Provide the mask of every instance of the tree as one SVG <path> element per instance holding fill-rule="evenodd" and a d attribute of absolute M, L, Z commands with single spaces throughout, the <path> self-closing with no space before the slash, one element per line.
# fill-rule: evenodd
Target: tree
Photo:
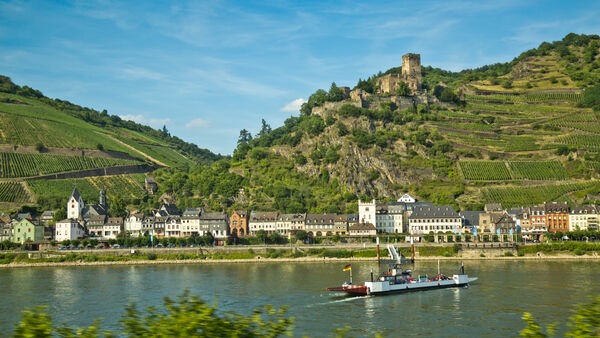
<path fill-rule="evenodd" d="M 125 217 L 127 216 L 127 212 L 125 208 L 126 207 L 125 203 L 123 199 L 120 195 L 113 197 L 109 204 L 110 213 L 115 217 Z"/>
<path fill-rule="evenodd" d="M 297 241 L 301 241 L 303 242 L 307 240 L 308 238 L 308 234 L 307 232 L 303 230 L 300 230 L 296 232 L 295 237 Z"/>
<path fill-rule="evenodd" d="M 265 244 L 267 243 L 268 235 L 266 231 L 262 229 L 261 229 L 257 231 L 256 236 L 261 242 Z"/>
<path fill-rule="evenodd" d="M 166 127 L 166 125 L 163 125 L 162 132 L 163 136 L 170 136 L 170 134 Z"/>
<path fill-rule="evenodd" d="M 445 88 L 442 93 L 440 97 L 440 99 L 442 102 L 446 102 L 457 103 L 459 100 L 458 96 L 455 94 L 453 90 L 449 88 Z"/>
<path fill-rule="evenodd" d="M 344 93 L 343 92 L 340 88 L 336 86 L 335 82 L 332 82 L 330 89 L 328 93 L 328 100 L 333 102 L 342 101 Z"/>
<path fill-rule="evenodd" d="M 591 87 L 585 90 L 582 100 L 580 104 L 583 107 L 588 107 L 593 108 L 595 112 L 600 112 L 600 84 L 595 85 L 597 86 Z"/>
<path fill-rule="evenodd" d="M 263 136 L 269 134 L 271 131 L 271 127 L 263 118 L 261 122 L 262 124 L 261 129 L 259 133 L 259 136 Z"/>
<path fill-rule="evenodd" d="M 404 81 L 400 81 L 398 84 L 398 87 L 396 91 L 396 94 L 400 96 L 409 96 L 413 93 L 412 92 L 410 88 Z"/>
<path fill-rule="evenodd" d="M 75 239 L 71 241 L 71 245 L 75 247 L 78 247 L 81 242 L 80 240 L 76 239 Z"/>
<path fill-rule="evenodd" d="M 268 305 L 254 310 L 251 314 L 246 316 L 231 312 L 218 311 L 217 305 L 209 305 L 197 296 L 191 296 L 187 291 L 176 299 L 165 298 L 163 305 L 156 308 L 150 307 L 140 312 L 135 305 L 128 306 L 120 321 L 120 332 L 111 332 L 100 328 L 100 323 L 98 319 L 89 327 L 76 329 L 65 326 L 54 326 L 46 307 L 38 307 L 24 311 L 20 321 L 15 327 L 15 337 L 74 337 L 78 336 L 87 337 L 113 336 L 134 337 L 169 336 L 182 337 L 187 336 L 210 337 L 277 337 L 291 334 L 293 319 L 285 317 L 286 308 L 276 309 Z"/>
<path fill-rule="evenodd" d="M 103 151 L 104 150 L 104 146 L 100 143 L 99 142 L 96 146 L 97 150 Z"/>
<path fill-rule="evenodd" d="M 248 130 L 244 129 L 242 129 L 241 131 L 240 129 L 240 134 L 237 143 L 238 147 L 239 146 L 242 144 L 247 144 L 252 140 L 252 136 L 250 132 Z"/>
<path fill-rule="evenodd" d="M 60 243 L 64 246 L 69 246 L 71 243 L 71 241 L 69 240 L 64 240 Z"/>
<path fill-rule="evenodd" d="M 336 124 L 336 126 L 338 130 L 338 136 L 342 137 L 348 134 L 348 129 L 345 124 L 340 121 L 339 120 Z"/>

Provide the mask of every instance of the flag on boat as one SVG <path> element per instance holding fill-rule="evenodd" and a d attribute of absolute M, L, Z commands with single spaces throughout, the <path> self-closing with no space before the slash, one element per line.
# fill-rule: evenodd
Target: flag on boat
<path fill-rule="evenodd" d="M 347 271 L 351 270 L 351 264 L 346 265 L 343 269 L 343 271 Z"/>

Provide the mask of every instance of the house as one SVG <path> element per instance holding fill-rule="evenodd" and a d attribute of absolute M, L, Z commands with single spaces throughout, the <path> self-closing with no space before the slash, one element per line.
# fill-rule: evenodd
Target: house
<path fill-rule="evenodd" d="M 153 177 L 147 176 L 145 179 L 145 188 L 148 194 L 152 195 L 157 192 L 158 186 L 155 179 Z"/>
<path fill-rule="evenodd" d="M 12 234 L 12 242 L 17 243 L 23 243 L 29 241 L 35 242 L 44 240 L 44 227 L 41 225 L 35 225 L 27 219 L 22 219 L 13 225 Z"/>
<path fill-rule="evenodd" d="M 570 209 L 568 223 L 569 227 L 569 231 L 584 230 L 598 231 L 598 208 L 593 205 L 585 205 L 583 206 L 574 207 Z"/>
<path fill-rule="evenodd" d="M 294 233 L 299 230 L 303 230 L 305 226 L 306 214 L 300 213 L 294 214 L 280 214 L 276 223 L 276 232 L 280 234 L 285 236 L 290 235 L 293 231 Z"/>
<path fill-rule="evenodd" d="M 167 216 L 156 216 L 148 219 L 152 221 L 151 227 L 152 227 L 154 233 L 152 234 L 151 232 L 151 235 L 161 238 L 165 237 L 166 231 L 166 225 L 168 218 Z"/>
<path fill-rule="evenodd" d="M 348 216 L 346 215 L 336 215 L 335 219 L 334 220 L 334 235 L 338 235 L 343 236 L 348 234 Z"/>
<path fill-rule="evenodd" d="M 103 227 L 103 235 L 102 237 L 106 239 L 116 239 L 123 230 L 124 221 L 122 217 L 109 217 Z"/>
<path fill-rule="evenodd" d="M 108 207 L 106 197 L 106 191 L 102 188 L 99 193 L 99 197 L 98 204 L 92 204 L 84 206 L 81 212 L 81 217 L 86 220 L 94 216 L 101 216 L 103 215 L 108 216 Z"/>
<path fill-rule="evenodd" d="M 259 230 L 263 230 L 269 233 L 275 232 L 276 228 L 277 221 L 279 214 L 278 212 L 265 212 L 253 211 L 250 213 L 249 224 L 249 231 L 251 235 L 255 235 Z"/>
<path fill-rule="evenodd" d="M 179 216 L 173 215 L 175 216 L 171 216 L 167 217 L 165 224 L 165 237 L 181 237 L 182 227 L 182 220 L 180 216 Z"/>
<path fill-rule="evenodd" d="M 479 221 L 480 215 L 484 213 L 484 211 L 460 211 L 459 214 L 462 220 L 462 224 L 463 232 L 469 232 L 474 233 L 475 231 L 479 231 Z"/>
<path fill-rule="evenodd" d="M 18 213 L 16 217 L 17 220 L 28 219 L 26 220 L 32 221 L 33 219 L 33 217 L 30 212 L 26 212 L 28 213 Z"/>
<path fill-rule="evenodd" d="M 489 204 L 485 204 L 484 209 L 485 212 L 499 212 L 503 211 L 502 207 L 500 203 L 487 203 Z"/>
<path fill-rule="evenodd" d="M 143 224 L 145 216 L 143 213 L 133 213 L 125 218 L 124 223 L 124 231 L 130 235 L 128 236 L 134 237 L 138 237 L 143 235 Z"/>
<path fill-rule="evenodd" d="M 357 224 L 359 219 L 359 215 L 357 214 L 348 214 L 344 216 L 347 216 L 348 220 L 348 224 L 349 226 L 355 224 Z"/>
<path fill-rule="evenodd" d="M 409 232 L 413 235 L 420 235 L 429 234 L 430 232 L 437 233 L 444 233 L 450 231 L 458 232 L 462 225 L 462 220 L 458 213 L 450 206 L 432 206 L 419 206 L 414 209 L 408 219 L 409 221 Z"/>
<path fill-rule="evenodd" d="M 179 210 L 175 204 L 174 204 L 167 203 L 163 204 L 159 210 L 160 211 L 166 213 L 165 216 L 179 216 L 181 215 Z"/>
<path fill-rule="evenodd" d="M 102 238 L 104 237 L 104 226 L 107 221 L 108 216 L 104 215 L 96 215 L 87 219 L 85 222 L 88 232 L 91 237 L 95 237 Z"/>
<path fill-rule="evenodd" d="M 415 203 L 416 201 L 416 199 L 414 197 L 407 193 L 406 193 L 400 197 L 397 201 L 397 202 L 404 203 Z"/>
<path fill-rule="evenodd" d="M 194 236 L 198 236 L 200 232 L 200 216 L 202 212 L 202 208 L 187 208 L 183 213 L 181 217 L 181 224 L 182 230 L 181 236 L 186 237 Z"/>
<path fill-rule="evenodd" d="M 220 239 L 224 239 L 228 237 L 228 233 L 229 227 L 227 214 L 224 212 L 204 212 L 200 217 L 200 237 L 209 233 L 215 238 Z"/>
<path fill-rule="evenodd" d="M 506 212 L 500 213 L 494 213 L 491 218 L 490 233 L 493 235 L 511 235 L 517 233 L 516 228 L 516 223 L 512 216 Z"/>
<path fill-rule="evenodd" d="M 546 222 L 548 232 L 556 233 L 557 232 L 565 232 L 569 231 L 569 208 L 567 202 L 553 202 L 549 203 L 544 203 L 543 206 L 545 210 Z"/>
<path fill-rule="evenodd" d="M 53 221 L 55 213 L 55 211 L 49 210 L 42 212 L 40 219 L 41 223 L 45 226 L 48 226 L 49 223 Z"/>
<path fill-rule="evenodd" d="M 238 237 L 243 237 L 248 235 L 248 215 L 246 211 L 242 210 L 234 210 L 230 217 L 230 232 L 233 236 Z"/>
<path fill-rule="evenodd" d="M 376 236 L 377 234 L 377 230 L 375 226 L 373 224 L 369 223 L 358 223 L 350 226 L 348 230 L 349 234 L 349 236 L 354 237 L 372 236 Z"/>
<path fill-rule="evenodd" d="M 335 225 L 335 221 L 337 216 L 336 214 L 307 214 L 305 222 L 305 229 L 311 237 L 332 236 L 336 229 Z"/>
<path fill-rule="evenodd" d="M 85 237 L 85 229 L 77 220 L 73 219 L 65 219 L 56 223 L 55 233 L 54 237 L 56 241 L 61 242 L 65 240 L 71 240 L 80 239 Z"/>
<path fill-rule="evenodd" d="M 0 242 L 7 241 L 5 240 L 11 241 L 12 239 L 12 225 L 10 222 L 6 223 L 4 221 L 0 221 Z"/>

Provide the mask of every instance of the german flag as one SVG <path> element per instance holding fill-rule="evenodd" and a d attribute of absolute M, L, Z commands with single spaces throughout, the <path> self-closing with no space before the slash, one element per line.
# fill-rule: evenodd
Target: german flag
<path fill-rule="evenodd" d="M 343 269 L 343 271 L 347 271 L 351 270 L 351 264 L 346 265 Z"/>

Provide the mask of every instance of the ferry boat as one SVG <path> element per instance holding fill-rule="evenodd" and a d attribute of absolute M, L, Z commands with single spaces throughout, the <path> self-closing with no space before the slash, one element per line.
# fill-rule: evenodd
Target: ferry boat
<path fill-rule="evenodd" d="M 402 258 L 395 247 L 388 245 L 387 248 L 392 259 L 392 263 L 388 263 L 389 267 L 388 271 L 382 272 L 375 280 L 371 271 L 371 281 L 364 282 L 363 284 L 353 284 L 351 274 L 350 275 L 350 283 L 345 283 L 340 287 L 335 287 L 327 288 L 328 291 L 345 292 L 351 295 L 378 295 L 435 289 L 466 286 L 478 279 L 475 277 L 469 277 L 464 271 L 464 266 L 461 265 L 461 270 L 459 274 L 455 274 L 451 277 L 439 273 L 439 261 L 438 264 L 438 273 L 435 277 L 430 277 L 423 275 L 413 278 L 410 270 L 403 270 L 400 266 L 402 262 Z"/>

